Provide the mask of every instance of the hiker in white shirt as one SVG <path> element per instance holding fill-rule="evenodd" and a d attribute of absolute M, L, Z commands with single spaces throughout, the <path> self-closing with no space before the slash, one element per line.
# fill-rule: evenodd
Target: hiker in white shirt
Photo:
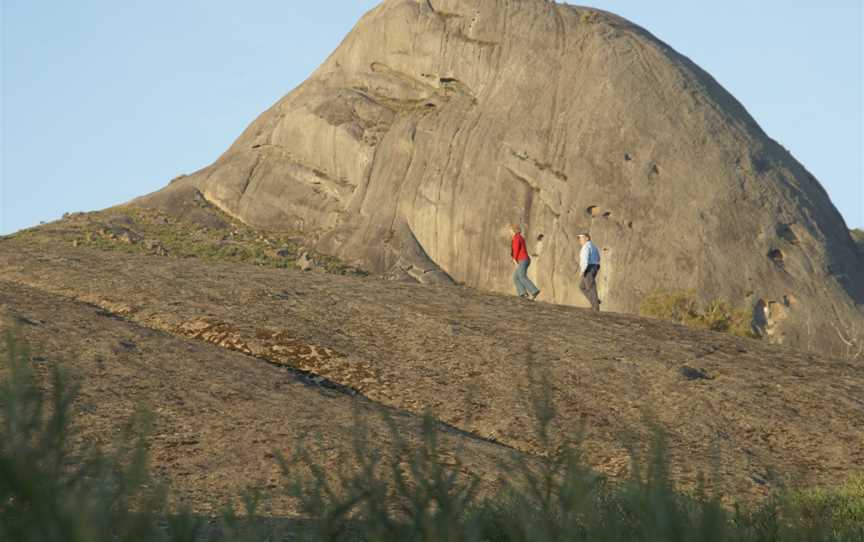
<path fill-rule="evenodd" d="M 590 236 L 587 232 L 578 234 L 579 241 L 582 247 L 580 253 L 580 270 L 581 274 L 580 289 L 588 300 L 591 306 L 594 311 L 599 311 L 600 301 L 598 297 L 596 283 L 596 278 L 600 268 L 600 252 L 592 242 Z"/>

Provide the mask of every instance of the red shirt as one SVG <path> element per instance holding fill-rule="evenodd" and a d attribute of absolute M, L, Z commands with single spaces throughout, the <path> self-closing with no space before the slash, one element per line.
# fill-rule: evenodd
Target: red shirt
<path fill-rule="evenodd" d="M 524 239 L 520 233 L 516 233 L 512 239 L 511 256 L 515 261 L 520 262 L 529 259 L 526 244 Z"/>

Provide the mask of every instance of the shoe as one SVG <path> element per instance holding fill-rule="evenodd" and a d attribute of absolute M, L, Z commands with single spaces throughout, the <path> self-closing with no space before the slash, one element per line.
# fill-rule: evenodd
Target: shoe
<path fill-rule="evenodd" d="M 541 293 L 539 289 L 538 291 L 530 296 L 530 297 L 532 301 L 536 299 L 540 294 Z"/>

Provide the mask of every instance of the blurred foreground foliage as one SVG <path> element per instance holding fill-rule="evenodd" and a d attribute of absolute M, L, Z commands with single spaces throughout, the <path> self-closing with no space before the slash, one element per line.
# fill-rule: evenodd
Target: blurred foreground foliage
<path fill-rule="evenodd" d="M 760 504 L 729 507 L 702 490 L 689 495 L 677 490 L 670 476 L 662 436 L 658 435 L 649 459 L 639 464 L 626 481 L 613 481 L 587 468 L 573 448 L 552 449 L 531 459 L 515 453 L 502 467 L 509 475 L 495 495 L 480 495 L 478 479 L 464 469 L 458 459 L 442 461 L 439 426 L 431 416 L 423 419 L 421 441 L 409 443 L 386 414 L 382 414 L 392 429 L 393 448 L 386 453 L 373 443 L 359 419 L 351 456 L 337 472 L 328 472 L 301 446 L 289 460 L 278 456 L 285 475 L 285 489 L 295 500 L 301 519 L 262 517 L 257 514 L 266 495 L 248 493 L 237 497 L 242 515 L 227 509 L 219 518 L 203 517 L 167 506 L 167 490 L 148 475 L 145 447 L 147 416 L 136 416 L 109 452 L 72 445 L 74 385 L 55 367 L 47 381 L 34 373 L 26 346 L 10 336 L 5 340 L 0 392 L 0 540 L 81 542 L 125 540 L 184 541 L 202 540 L 455 541 L 700 541 L 773 542 L 864 541 L 864 476 L 855 477 L 840 488 L 783 492 Z M 546 444 L 555 409 L 542 397 L 535 402 L 539 439 Z"/>

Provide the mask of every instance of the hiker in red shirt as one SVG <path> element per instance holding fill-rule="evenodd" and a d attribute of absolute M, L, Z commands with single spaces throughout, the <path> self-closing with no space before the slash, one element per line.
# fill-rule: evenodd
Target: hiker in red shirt
<path fill-rule="evenodd" d="M 516 267 L 513 278 L 519 297 L 526 298 L 533 300 L 539 295 L 540 291 L 532 281 L 527 277 L 527 270 L 531 262 L 527 249 L 525 241 L 522 235 L 520 226 L 512 223 L 511 228 L 513 235 L 511 246 L 511 257 Z"/>

